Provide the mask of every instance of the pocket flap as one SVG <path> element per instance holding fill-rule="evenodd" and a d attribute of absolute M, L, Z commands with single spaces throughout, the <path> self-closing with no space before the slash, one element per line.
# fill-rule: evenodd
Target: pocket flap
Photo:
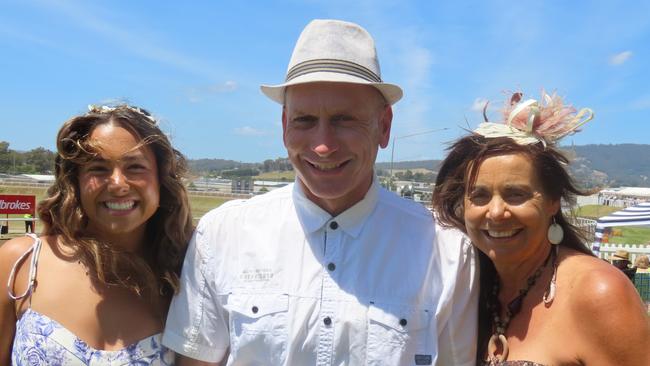
<path fill-rule="evenodd" d="M 418 330 L 426 328 L 429 326 L 432 312 L 426 309 L 400 308 L 396 308 L 392 306 L 384 306 L 380 304 L 371 304 L 368 310 L 368 317 L 370 321 L 381 324 L 401 332 L 406 332 Z"/>
<path fill-rule="evenodd" d="M 288 311 L 289 303 L 289 297 L 285 294 L 274 295 L 264 294 L 236 294 L 238 295 L 232 294 L 226 307 L 233 311 L 250 318 L 258 318 L 275 313 Z"/>

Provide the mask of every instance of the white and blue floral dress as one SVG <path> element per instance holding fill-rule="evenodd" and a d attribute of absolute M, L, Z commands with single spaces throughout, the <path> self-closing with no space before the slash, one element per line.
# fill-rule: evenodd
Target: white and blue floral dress
<path fill-rule="evenodd" d="M 17 366 L 111 366 L 135 365 L 140 366 L 170 366 L 174 364 L 174 352 L 163 346 L 161 342 L 162 334 L 150 336 L 120 350 L 112 351 L 97 350 L 91 347 L 56 321 L 29 308 L 25 312 L 17 322 L 12 352 L 12 365 Z M 40 239 L 34 236 L 35 243 L 17 262 L 12 271 L 9 281 L 13 279 L 17 266 L 29 253 L 33 253 L 30 268 L 30 282 L 28 288 L 24 294 L 17 296 L 9 291 L 9 296 L 16 299 L 31 295 L 35 279 L 39 253 L 42 243 Z"/>

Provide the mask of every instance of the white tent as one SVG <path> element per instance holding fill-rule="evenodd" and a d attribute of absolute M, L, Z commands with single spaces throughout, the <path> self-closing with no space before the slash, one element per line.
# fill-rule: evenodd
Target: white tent
<path fill-rule="evenodd" d="M 598 254 L 600 250 L 600 244 L 602 240 L 605 229 L 609 227 L 632 226 L 645 226 L 650 225 L 650 202 L 644 202 L 633 206 L 631 206 L 598 219 L 596 225 L 595 236 L 596 240 L 593 244 L 592 251 L 596 254 Z"/>

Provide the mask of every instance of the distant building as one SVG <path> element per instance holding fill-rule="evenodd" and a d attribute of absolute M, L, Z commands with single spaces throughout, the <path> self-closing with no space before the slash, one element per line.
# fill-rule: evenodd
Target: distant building
<path fill-rule="evenodd" d="M 201 191 L 211 191 L 230 192 L 232 188 L 232 183 L 230 179 L 229 179 L 201 177 L 196 179 L 192 180 L 190 186 L 189 185 L 190 190 Z"/>
<path fill-rule="evenodd" d="M 249 193 L 254 193 L 254 185 L 252 177 L 239 177 L 232 180 L 231 187 L 231 193 L 235 193 L 239 194 L 244 193 L 244 194 Z"/>
<path fill-rule="evenodd" d="M 638 204 L 638 203 L 643 202 L 650 201 L 650 188 L 640 187 L 622 187 L 618 188 L 613 188 L 601 190 L 598 194 L 598 204 L 617 207 L 626 207 Z"/>

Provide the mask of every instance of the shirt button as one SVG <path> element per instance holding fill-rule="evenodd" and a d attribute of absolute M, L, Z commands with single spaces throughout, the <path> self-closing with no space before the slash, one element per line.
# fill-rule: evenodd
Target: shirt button
<path fill-rule="evenodd" d="M 405 319 L 401 319 L 399 322 L 400 325 L 404 327 L 405 326 L 407 325 L 407 320 Z"/>
<path fill-rule="evenodd" d="M 329 225 L 332 230 L 336 230 L 339 226 L 337 222 L 335 221 L 330 222 L 330 225 Z"/>
<path fill-rule="evenodd" d="M 328 270 L 330 271 L 334 271 L 336 269 L 336 265 L 334 263 L 330 262 L 327 266 Z"/>
<path fill-rule="evenodd" d="M 330 326 L 332 322 L 331 318 L 328 316 L 323 319 L 323 323 L 327 326 Z"/>
<path fill-rule="evenodd" d="M 256 314 L 259 310 L 257 306 L 253 306 L 252 309 L 251 309 L 254 314 Z"/>

